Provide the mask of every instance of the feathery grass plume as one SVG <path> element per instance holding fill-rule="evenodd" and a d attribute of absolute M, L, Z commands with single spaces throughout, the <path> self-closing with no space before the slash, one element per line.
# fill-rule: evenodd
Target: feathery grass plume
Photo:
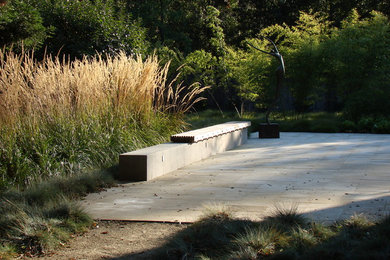
<path fill-rule="evenodd" d="M 0 177 L 0 187 L 16 184 L 25 185 L 41 178 L 78 173 L 96 167 L 109 167 L 117 163 L 118 154 L 165 141 L 172 133 L 182 130 L 184 126 L 182 115 L 203 98 L 196 96 L 206 89 L 195 84 L 188 87 L 174 81 L 166 83 L 169 64 L 161 67 L 156 56 L 150 56 L 144 60 L 139 56 L 131 57 L 122 52 L 112 56 L 97 55 L 69 62 L 64 58 L 48 56 L 39 62 L 34 59 L 34 53 L 15 54 L 11 51 L 0 50 Z"/>
<path fill-rule="evenodd" d="M 147 115 L 154 109 L 163 112 L 170 111 L 177 114 L 185 113 L 196 103 L 203 99 L 197 96 L 208 87 L 200 87 L 198 83 L 185 88 L 181 83 L 176 84 L 177 76 L 170 84 L 166 82 L 169 63 L 161 68 L 158 63 L 157 56 L 151 56 L 144 61 L 140 56 L 133 58 L 121 52 L 114 56 L 103 57 L 98 54 L 93 57 L 85 57 L 81 60 L 67 62 L 57 57 L 48 56 L 41 62 L 35 61 L 33 54 L 23 53 L 19 55 L 8 51 L 0 50 L 0 119 L 5 122 L 24 117 L 43 117 L 82 113 L 86 112 L 90 114 L 102 112 L 105 110 L 127 112 L 137 118 Z"/>
<path fill-rule="evenodd" d="M 199 100 L 196 96 L 205 88 L 191 87 L 187 88 L 175 82 L 166 83 L 168 65 L 160 68 L 156 55 L 143 60 L 139 57 L 129 57 L 123 51 L 114 56 L 104 57 L 98 55 L 69 62 L 58 57 L 46 56 L 40 63 L 34 59 L 33 53 L 16 54 L 11 51 L 0 50 L 0 257 L 11 255 L 14 251 L 18 253 L 28 251 L 33 254 L 40 254 L 68 239 L 72 233 L 81 232 L 91 224 L 91 219 L 77 206 L 68 199 L 77 198 L 86 193 L 95 191 L 112 183 L 112 179 L 106 176 L 116 171 L 101 170 L 116 167 L 120 153 L 137 149 L 167 141 L 170 135 L 183 129 L 182 114 Z"/>
<path fill-rule="evenodd" d="M 180 76 L 179 72 L 176 77 L 169 83 L 167 87 L 163 87 L 157 88 L 154 103 L 154 108 L 164 112 L 168 112 L 181 115 L 187 112 L 197 103 L 205 99 L 204 97 L 198 97 L 201 93 L 210 88 L 209 86 L 202 86 L 197 82 L 194 83 L 187 87 L 183 86 L 183 82 L 176 82 Z M 169 62 L 164 66 L 162 76 L 163 74 L 165 79 L 167 77 L 168 69 L 170 64 Z"/>

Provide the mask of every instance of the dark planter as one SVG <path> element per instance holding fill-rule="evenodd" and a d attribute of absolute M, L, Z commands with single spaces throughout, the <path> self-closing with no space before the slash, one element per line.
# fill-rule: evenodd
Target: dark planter
<path fill-rule="evenodd" d="M 280 138 L 279 124 L 273 123 L 269 124 L 263 123 L 259 125 L 259 137 L 260 139 L 267 138 Z"/>

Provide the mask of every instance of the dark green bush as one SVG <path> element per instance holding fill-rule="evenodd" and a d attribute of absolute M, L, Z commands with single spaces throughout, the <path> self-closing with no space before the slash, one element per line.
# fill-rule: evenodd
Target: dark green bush
<path fill-rule="evenodd" d="M 46 27 L 52 26 L 56 27 L 51 37 L 45 42 L 49 52 L 56 53 L 61 50 L 62 53 L 69 54 L 73 57 L 80 57 L 85 54 L 93 55 L 97 52 L 105 52 L 112 53 L 121 50 L 131 54 L 145 54 L 147 48 L 146 33 L 145 29 L 141 27 L 140 22 L 132 19 L 130 15 L 115 9 L 114 0 L 104 1 L 100 0 L 94 1 L 60 1 L 62 0 L 46 1 L 41 0 L 38 5 Z"/>
<path fill-rule="evenodd" d="M 309 120 L 305 119 L 301 119 L 297 120 L 284 122 L 281 124 L 281 131 L 296 132 L 309 132 L 311 128 L 311 123 Z"/>
<path fill-rule="evenodd" d="M 313 122 L 312 121 L 312 125 L 310 129 L 311 132 L 333 133 L 339 132 L 340 130 L 339 125 L 338 127 L 338 122 L 334 120 L 320 119 Z"/>
<path fill-rule="evenodd" d="M 25 1 L 21 0 L 11 0 L 5 5 L 0 7 L 0 47 L 15 44 L 21 47 L 22 41 L 25 48 L 29 48 L 40 47 L 51 31 L 43 25 L 43 20 L 38 9 L 33 6 L 30 0 Z"/>
<path fill-rule="evenodd" d="M 326 110 L 333 111 L 342 109 L 348 120 L 357 121 L 363 116 L 376 115 L 390 115 L 390 90 L 389 86 L 390 76 L 388 72 L 390 68 L 390 25 L 389 20 L 386 16 L 374 11 L 366 18 L 361 18 L 354 9 L 342 23 L 340 28 L 332 27 L 326 16 L 317 13 L 309 14 L 302 12 L 295 26 L 281 25 L 276 24 L 261 30 L 261 36 L 267 36 L 273 38 L 278 46 L 285 60 L 286 68 L 286 77 L 284 83 L 290 90 L 293 96 L 296 110 L 300 112 L 307 111 L 318 106 Z M 246 52 L 237 51 L 232 57 L 237 57 L 238 62 L 233 62 L 233 75 L 239 81 L 238 91 L 241 96 L 252 101 L 260 102 L 260 108 L 269 103 L 265 97 L 269 96 L 273 97 L 271 89 L 275 86 L 273 70 L 278 66 L 273 58 L 263 53 L 250 49 Z M 260 49 L 269 50 L 268 41 L 251 39 L 252 44 L 257 45 Z"/>
<path fill-rule="evenodd" d="M 146 29 L 141 26 L 141 22 L 132 18 L 131 14 L 124 12 L 119 3 L 112 0 L 104 1 L 100 0 L 94 1 L 30 0 L 26 1 L 18 0 L 11 0 L 4 6 L 0 7 L 0 46 L 10 46 L 16 44 L 21 46 L 22 41 L 24 48 L 34 48 L 42 53 L 46 51 L 55 55 L 60 52 L 70 56 L 72 58 L 78 57 L 79 58 L 86 54 L 91 56 L 97 52 L 109 53 L 112 54 L 120 51 L 124 51 L 129 54 L 146 54 L 148 47 L 148 43 L 146 39 Z"/>
<path fill-rule="evenodd" d="M 344 132 L 352 132 L 356 131 L 356 125 L 353 121 L 347 120 L 346 120 L 341 123 L 341 130 Z"/>
<path fill-rule="evenodd" d="M 375 133 L 386 134 L 390 133 L 390 120 L 385 118 L 378 118 L 380 119 L 376 120 L 374 126 L 373 124 L 372 132 Z"/>
<path fill-rule="evenodd" d="M 369 117 L 369 116 L 367 117 L 363 117 L 359 120 L 357 124 L 360 133 L 361 132 L 371 132 L 375 123 L 375 121 L 373 117 Z"/>

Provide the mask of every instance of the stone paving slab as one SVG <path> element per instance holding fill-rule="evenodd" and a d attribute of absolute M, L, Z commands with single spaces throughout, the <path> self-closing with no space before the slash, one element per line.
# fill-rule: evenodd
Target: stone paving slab
<path fill-rule="evenodd" d="M 351 134 L 297 133 L 281 133 L 281 139 L 258 139 L 255 132 L 245 145 L 193 164 L 147 182 L 125 183 L 103 192 L 88 195 L 81 203 L 88 213 L 97 219 L 108 219 L 142 221 L 192 222 L 198 219 L 206 207 L 213 205 L 225 205 L 237 216 L 254 220 L 259 220 L 275 211 L 275 207 L 298 207 L 298 211 L 317 221 L 327 222 L 349 217 L 355 214 L 363 213 L 368 217 L 374 219 L 390 214 L 390 135 Z"/>

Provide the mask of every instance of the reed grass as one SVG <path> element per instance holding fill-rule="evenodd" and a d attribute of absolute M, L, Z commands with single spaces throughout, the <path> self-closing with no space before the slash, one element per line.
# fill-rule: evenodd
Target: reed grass
<path fill-rule="evenodd" d="M 38 120 L 43 117 L 64 115 L 68 116 L 80 113 L 95 114 L 100 114 L 108 111 L 117 113 L 130 112 L 133 117 L 138 118 L 147 115 L 151 112 L 172 110 L 176 113 L 186 112 L 192 105 L 201 99 L 195 97 L 205 89 L 195 84 L 187 88 L 179 84 L 175 85 L 176 81 L 167 84 L 166 80 L 169 67 L 169 63 L 162 67 L 158 63 L 157 56 L 151 56 L 145 60 L 138 56 L 134 58 L 127 56 L 123 51 L 115 56 L 102 57 L 99 53 L 93 57 L 85 57 L 81 60 L 76 60 L 71 63 L 57 57 L 46 56 L 42 62 L 37 62 L 32 54 L 18 54 L 0 50 L 0 118 L 2 122 L 13 122 L 27 116 Z"/>
<path fill-rule="evenodd" d="M 109 167 L 117 163 L 119 153 L 136 149 L 165 141 L 172 134 L 183 129 L 182 115 L 202 99 L 197 96 L 206 88 L 195 84 L 187 87 L 176 81 L 166 82 L 169 64 L 160 67 L 157 56 L 151 56 L 143 60 L 140 56 L 130 57 L 121 52 L 114 56 L 97 55 L 69 62 L 65 58 L 47 56 L 41 61 L 36 61 L 33 53 L 16 54 L 11 51 L 0 50 L 0 190 L 13 185 L 25 186 L 36 181 L 52 176 L 75 174 L 91 168 Z"/>
<path fill-rule="evenodd" d="M 0 259 L 11 258 L 22 255 L 42 255 L 69 239 L 73 233 L 82 232 L 91 225 L 92 219 L 72 200 L 90 192 L 94 192 L 115 184 L 111 176 L 115 174 L 120 153 L 167 141 L 170 135 L 183 129 L 185 125 L 182 119 L 183 114 L 202 98 L 197 97 L 205 88 L 196 84 L 186 87 L 175 80 L 168 83 L 166 79 L 169 65 L 160 66 L 155 55 L 144 60 L 139 57 L 130 57 L 121 52 L 114 56 L 103 57 L 99 55 L 69 62 L 64 58 L 47 56 L 41 61 L 35 61 L 33 53 L 16 54 L 11 51 L 0 50 Z"/>

